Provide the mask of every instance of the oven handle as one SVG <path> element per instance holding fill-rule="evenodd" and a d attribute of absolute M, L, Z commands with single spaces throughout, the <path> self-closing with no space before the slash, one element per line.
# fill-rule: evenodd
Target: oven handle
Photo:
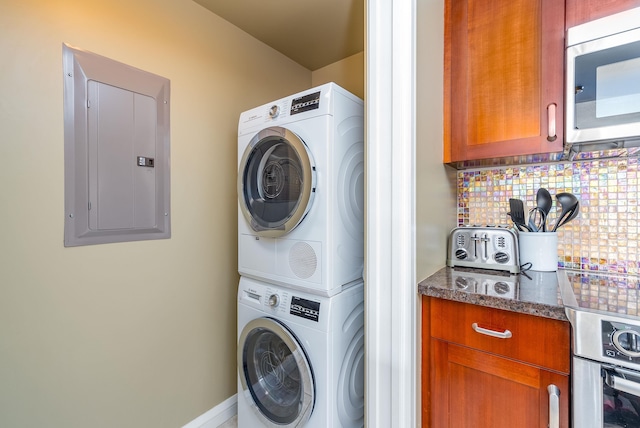
<path fill-rule="evenodd" d="M 607 385 L 616 390 L 628 393 L 635 396 L 640 397 L 640 385 L 636 382 L 617 376 L 605 369 L 605 380 Z"/>

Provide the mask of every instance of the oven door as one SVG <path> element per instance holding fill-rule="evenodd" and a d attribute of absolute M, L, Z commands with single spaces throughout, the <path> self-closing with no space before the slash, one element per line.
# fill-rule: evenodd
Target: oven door
<path fill-rule="evenodd" d="M 574 356 L 572 373 L 573 385 L 572 397 L 573 405 L 573 428 L 597 427 L 616 428 L 640 428 L 640 373 L 632 370 L 595 362 Z"/>

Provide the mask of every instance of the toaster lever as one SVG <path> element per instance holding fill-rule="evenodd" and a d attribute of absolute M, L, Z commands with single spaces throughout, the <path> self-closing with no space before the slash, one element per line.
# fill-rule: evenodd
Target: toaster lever
<path fill-rule="evenodd" d="M 474 243 L 474 260 L 478 258 L 478 242 L 482 240 L 481 239 L 477 234 L 474 234 L 471 238 L 471 239 Z"/>
<path fill-rule="evenodd" d="M 481 243 L 482 241 L 484 243 L 483 250 L 484 248 L 483 254 L 485 259 L 489 257 L 489 252 L 488 243 L 490 240 L 487 234 L 485 233 L 481 239 Z"/>

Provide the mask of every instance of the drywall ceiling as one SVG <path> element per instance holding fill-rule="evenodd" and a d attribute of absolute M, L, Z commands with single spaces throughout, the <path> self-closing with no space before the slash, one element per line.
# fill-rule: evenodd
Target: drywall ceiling
<path fill-rule="evenodd" d="M 308 69 L 313 71 L 360 52 L 364 51 L 364 0 L 275 0 L 271 1 L 257 0 L 194 0 L 194 1 Z"/>

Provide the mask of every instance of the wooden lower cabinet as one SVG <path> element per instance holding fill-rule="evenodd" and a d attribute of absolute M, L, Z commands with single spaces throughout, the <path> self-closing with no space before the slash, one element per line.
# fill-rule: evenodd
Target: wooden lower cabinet
<path fill-rule="evenodd" d="M 568 376 L 472 349 L 437 340 L 431 340 L 433 364 L 432 405 L 433 427 L 475 427 L 508 428 L 545 427 L 549 426 L 550 397 L 548 387 L 553 384 L 561 392 L 559 397 L 560 427 L 568 428 L 568 402 L 569 380 Z"/>
<path fill-rule="evenodd" d="M 534 340 L 529 344 L 540 353 L 557 352 L 567 359 L 566 371 L 563 362 L 559 371 L 491 352 L 491 342 L 503 347 L 505 339 L 490 337 L 480 338 L 482 349 L 433 337 L 432 317 L 437 316 L 436 325 L 447 324 L 450 329 L 463 331 L 468 326 L 456 324 L 456 320 L 465 320 L 465 311 L 490 313 L 494 311 L 508 314 L 499 318 L 509 324 L 522 317 L 534 325 L 538 317 L 431 298 L 423 300 L 423 326 L 429 329 L 422 334 L 428 345 L 423 342 L 423 365 L 423 399 L 429 402 L 423 402 L 423 427 L 445 428 L 545 428 L 550 426 L 550 408 L 554 400 L 550 395 L 550 391 L 560 391 L 555 403 L 559 412 L 559 428 L 569 428 L 569 398 L 570 384 L 568 371 L 569 351 L 569 330 L 566 331 L 566 346 L 561 349 L 544 349 L 541 345 L 545 340 L 545 328 L 539 331 L 540 341 Z M 526 335 L 526 331 L 519 332 L 517 322 L 512 332 L 514 336 Z M 444 313 L 438 307 L 441 303 L 448 310 Z M 515 347 L 523 345 L 513 342 Z M 563 321 L 556 321 L 563 327 Z"/>

